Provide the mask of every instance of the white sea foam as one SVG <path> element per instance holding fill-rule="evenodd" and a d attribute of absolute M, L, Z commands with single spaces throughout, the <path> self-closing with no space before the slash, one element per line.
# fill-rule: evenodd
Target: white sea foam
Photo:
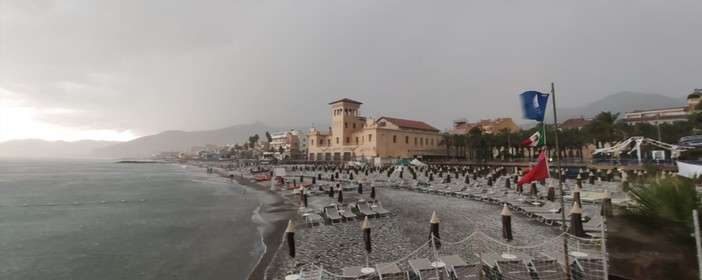
<path fill-rule="evenodd" d="M 257 227 L 257 231 L 260 238 L 260 246 L 256 247 L 251 251 L 251 254 L 254 258 L 257 254 L 259 256 L 257 262 L 249 273 L 247 278 L 250 278 L 255 268 L 259 266 L 267 250 L 267 246 L 266 246 L 264 238 L 265 228 L 269 223 L 260 215 L 260 210 L 262 203 L 260 203 L 254 210 L 251 218 L 254 223 Z"/>

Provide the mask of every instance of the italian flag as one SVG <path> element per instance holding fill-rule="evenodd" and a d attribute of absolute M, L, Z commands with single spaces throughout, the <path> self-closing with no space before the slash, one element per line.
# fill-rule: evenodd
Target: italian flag
<path fill-rule="evenodd" d="M 527 147 L 536 147 L 545 145 L 545 132 L 543 123 L 542 122 L 540 129 L 535 133 L 527 139 L 522 142 L 522 146 Z"/>

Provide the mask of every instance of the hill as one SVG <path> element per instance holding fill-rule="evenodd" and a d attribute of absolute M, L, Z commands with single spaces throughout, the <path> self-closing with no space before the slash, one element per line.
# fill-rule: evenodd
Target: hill
<path fill-rule="evenodd" d="M 561 122 L 570 118 L 581 117 L 593 117 L 602 112 L 620 113 L 620 117 L 624 117 L 624 113 L 639 109 L 652 109 L 684 106 L 687 104 L 684 96 L 680 98 L 674 98 L 657 94 L 650 94 L 634 92 L 620 92 L 608 96 L 599 100 L 580 107 L 570 108 L 558 108 L 558 118 Z M 553 123 L 552 112 L 548 112 L 546 122 Z"/>
<path fill-rule="evenodd" d="M 143 157 L 162 152 L 177 151 L 185 151 L 194 146 L 202 146 L 210 144 L 215 145 L 222 145 L 238 143 L 241 144 L 248 142 L 248 137 L 257 134 L 264 140 L 266 131 L 272 132 L 271 128 L 259 122 L 246 125 L 238 125 L 216 130 L 198 131 L 193 132 L 179 131 L 167 131 L 154 135 L 141 137 L 130 141 L 117 144 L 107 147 L 99 148 L 94 150 L 90 155 L 104 157 Z"/>
<path fill-rule="evenodd" d="M 121 142 L 84 140 L 72 142 L 62 141 L 48 141 L 37 139 L 25 139 L 21 140 L 11 140 L 0 143 L 0 157 L 36 158 L 83 158 L 88 157 L 93 150 L 98 149 L 116 144 Z"/>

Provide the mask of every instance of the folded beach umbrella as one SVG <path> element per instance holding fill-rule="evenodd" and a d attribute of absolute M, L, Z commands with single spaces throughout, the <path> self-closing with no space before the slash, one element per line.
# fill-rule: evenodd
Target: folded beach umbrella
<path fill-rule="evenodd" d="M 507 205 L 508 204 L 504 204 L 501 214 L 503 228 L 502 229 L 503 238 L 509 241 L 513 239 L 511 224 L 511 213 Z"/>
<path fill-rule="evenodd" d="M 594 173 L 591 171 L 589 174 L 589 179 L 588 177 L 589 183 L 590 184 L 594 184 L 596 178 L 595 177 Z"/>
<path fill-rule="evenodd" d="M 551 201 L 552 203 L 555 199 L 555 184 L 554 182 L 550 182 L 548 189 L 547 198 L 547 200 Z"/>
<path fill-rule="evenodd" d="M 343 192 L 341 188 L 339 188 L 338 191 L 337 201 L 339 204 L 343 204 Z"/>
<path fill-rule="evenodd" d="M 371 186 L 371 193 L 370 195 L 371 199 L 375 200 L 376 194 L 375 187 L 373 186 Z"/>
<path fill-rule="evenodd" d="M 300 175 L 300 183 L 303 183 L 304 181 L 304 176 L 302 175 Z"/>
<path fill-rule="evenodd" d="M 510 181 L 511 180 L 507 179 L 505 181 L 505 187 L 506 189 L 510 189 L 511 185 L 510 186 Z"/>
<path fill-rule="evenodd" d="M 573 189 L 573 193 L 572 194 L 574 203 L 578 204 L 579 208 L 580 207 L 582 206 L 580 196 L 581 188 L 577 186 Z"/>
<path fill-rule="evenodd" d="M 530 190 L 530 194 L 535 197 L 537 196 L 538 192 L 536 183 L 532 182 Z"/>
<path fill-rule="evenodd" d="M 312 184 L 316 184 L 316 178 L 314 177 L 312 177 Z"/>
<path fill-rule="evenodd" d="M 363 193 L 363 190 L 362 183 L 359 182 L 358 185 L 358 193 L 361 194 Z"/>
<path fill-rule="evenodd" d="M 303 194 L 303 204 L 306 209 L 308 206 L 308 196 L 306 192 L 304 193 Z"/>
<path fill-rule="evenodd" d="M 430 237 L 429 235 L 430 240 L 434 239 L 434 244 L 437 249 L 441 246 L 439 232 L 439 220 L 438 216 L 435 211 L 434 211 L 430 220 Z"/>
<path fill-rule="evenodd" d="M 613 215 L 612 207 L 612 203 L 611 196 L 608 190 L 605 190 L 603 200 L 602 198 L 601 212 L 601 216 L 610 217 Z"/>
<path fill-rule="evenodd" d="M 470 182 L 470 176 L 468 175 L 466 175 L 464 179 L 464 183 L 467 184 L 471 183 Z"/>
<path fill-rule="evenodd" d="M 581 187 L 582 189 L 582 178 L 580 174 L 578 174 L 576 178 L 576 185 Z"/>
<path fill-rule="evenodd" d="M 371 253 L 372 248 L 371 247 L 371 226 L 369 222 L 368 217 L 366 216 L 362 225 L 364 240 L 364 248 L 366 252 L 367 253 Z"/>
<path fill-rule="evenodd" d="M 574 203 L 572 208 L 571 211 L 571 223 L 569 231 L 570 234 L 579 237 L 584 237 L 586 236 L 583 228 L 582 215 L 582 211 L 580 207 L 577 203 Z"/>
<path fill-rule="evenodd" d="M 330 198 L 333 198 L 334 196 L 334 187 L 332 186 L 330 186 L 328 195 L 329 195 Z"/>
<path fill-rule="evenodd" d="M 292 258 L 295 258 L 295 250 L 294 231 L 294 227 L 292 221 L 293 220 L 289 220 L 288 226 L 286 230 L 286 237 L 288 245 L 289 256 Z"/>

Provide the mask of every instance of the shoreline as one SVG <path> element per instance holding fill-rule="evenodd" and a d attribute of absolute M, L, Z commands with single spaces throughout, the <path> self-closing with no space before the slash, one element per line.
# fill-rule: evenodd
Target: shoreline
<path fill-rule="evenodd" d="M 279 193 L 271 190 L 267 187 L 256 182 L 251 178 L 242 177 L 241 175 L 235 175 L 231 177 L 227 170 L 216 168 L 219 175 L 226 179 L 233 180 L 244 187 L 256 192 L 261 200 L 259 214 L 265 222 L 263 237 L 264 253 L 259 259 L 256 265 L 246 279 L 265 279 L 267 270 L 272 263 L 283 242 L 283 237 L 288 221 L 294 219 L 296 212 L 298 206 L 289 202 L 289 200 Z"/>

